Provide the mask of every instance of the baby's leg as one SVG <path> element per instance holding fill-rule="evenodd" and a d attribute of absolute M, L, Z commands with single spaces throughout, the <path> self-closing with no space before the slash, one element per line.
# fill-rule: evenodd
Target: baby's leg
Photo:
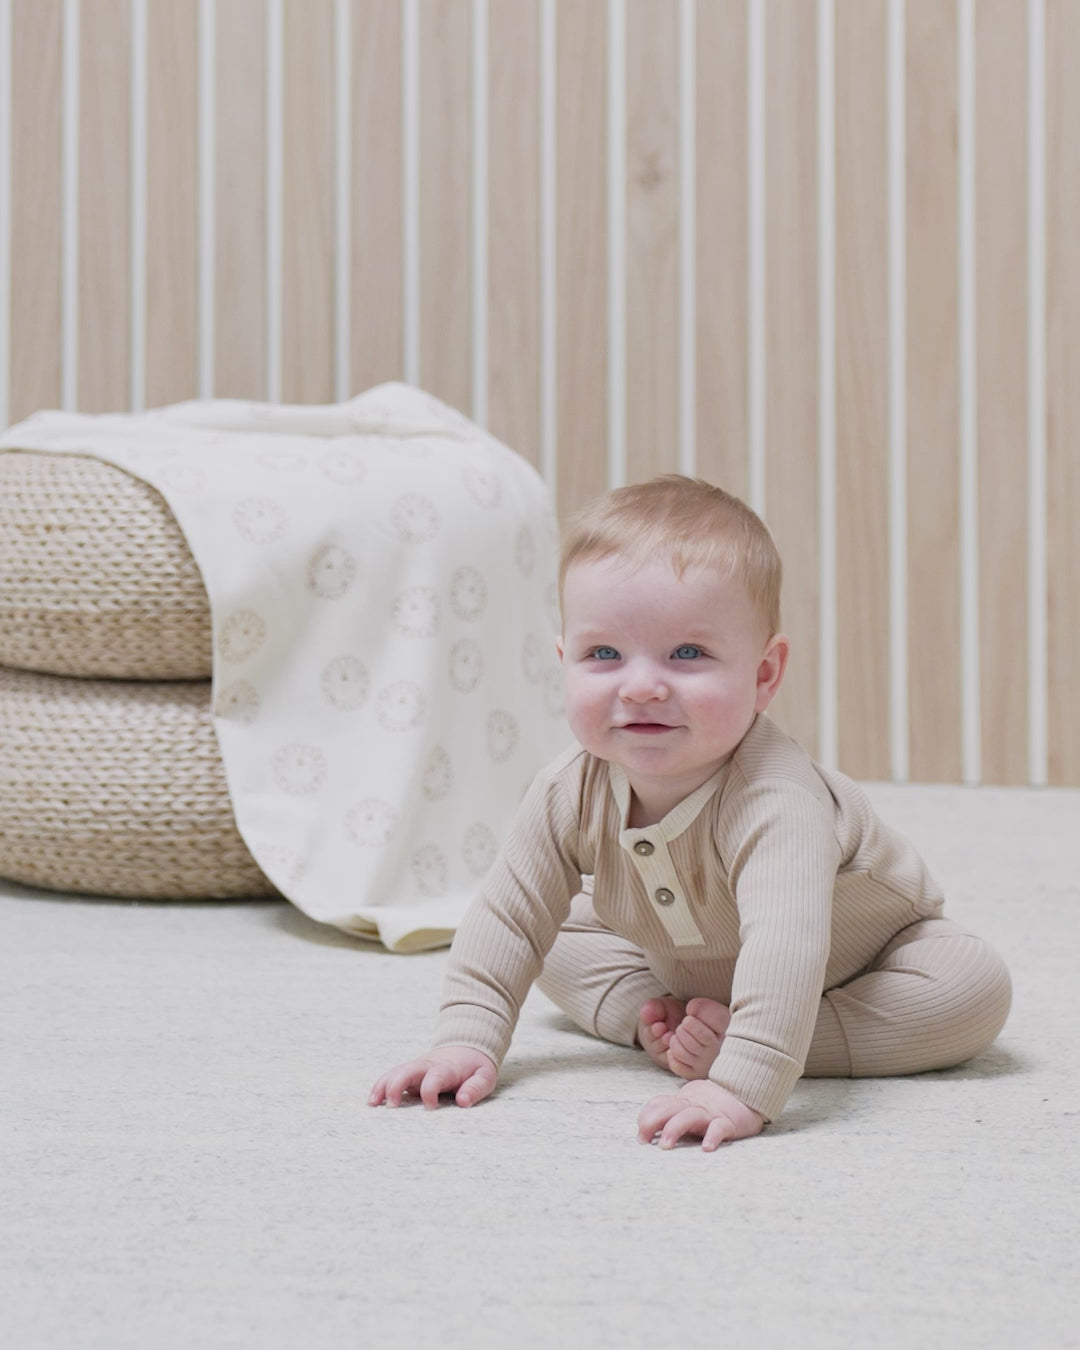
<path fill-rule="evenodd" d="M 962 1062 L 991 1044 L 1005 1023 L 1011 1002 L 1011 981 L 1003 961 L 987 943 L 944 918 L 919 921 L 895 936 L 864 973 L 823 995 L 805 1071 L 805 1076 L 889 1076 L 945 1068 Z"/>
<path fill-rule="evenodd" d="M 666 1000 L 669 994 L 651 970 L 641 950 L 600 923 L 592 910 L 591 883 L 572 901 L 571 912 L 547 958 L 537 984 L 579 1027 L 591 1034 L 618 1044 L 635 1045 L 637 1038 L 640 1010 L 650 1000 Z"/>
<path fill-rule="evenodd" d="M 652 972 L 641 950 L 596 920 L 589 887 L 572 902 L 571 912 L 546 960 L 537 986 L 581 1028 L 598 1037 L 627 1045 L 640 1044 L 652 1060 L 661 1067 L 683 1078 L 705 1078 L 718 1052 L 730 1015 L 726 1007 L 709 999 L 692 999 L 688 1004 L 670 995 Z"/>

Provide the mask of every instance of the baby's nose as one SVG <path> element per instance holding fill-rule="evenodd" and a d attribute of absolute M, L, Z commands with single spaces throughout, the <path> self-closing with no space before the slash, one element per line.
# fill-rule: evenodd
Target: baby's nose
<path fill-rule="evenodd" d="M 643 702 L 655 699 L 665 699 L 669 693 L 662 673 L 653 663 L 631 662 L 625 669 L 623 682 L 620 688 L 620 697 L 629 702 Z"/>

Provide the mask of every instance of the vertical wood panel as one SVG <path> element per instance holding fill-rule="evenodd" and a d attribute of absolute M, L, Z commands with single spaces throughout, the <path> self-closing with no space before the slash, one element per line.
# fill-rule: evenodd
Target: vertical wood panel
<path fill-rule="evenodd" d="M 353 394 L 403 375 L 402 61 L 401 0 L 354 0 L 352 15 L 353 68 L 352 97 L 350 358 Z"/>
<path fill-rule="evenodd" d="M 857 777 L 883 779 L 890 775 L 889 747 L 888 380 L 887 0 L 839 0 L 835 10 L 836 58 L 836 208 L 837 440 L 836 445 L 838 753 L 840 768 Z"/>
<path fill-rule="evenodd" d="M 935 0 L 907 0 L 906 121 L 907 147 L 907 275 L 908 649 L 910 705 L 910 776 L 915 780 L 958 781 L 962 775 L 960 682 L 957 193 L 957 34 L 955 5 Z"/>
<path fill-rule="evenodd" d="M 539 58 L 540 9 L 538 0 L 519 0 L 512 6 L 496 4 L 490 7 L 489 48 L 489 394 L 488 425 L 493 434 L 538 465 L 540 461 L 540 357 L 541 353 L 540 244 L 540 81 Z"/>
<path fill-rule="evenodd" d="M 606 196 L 607 30 L 605 6 L 593 0 L 560 0 L 557 13 L 557 170 L 557 488 L 558 508 L 564 516 L 606 488 L 607 400 L 607 205 Z"/>
<path fill-rule="evenodd" d="M 785 563 L 783 624 L 792 641 L 792 653 L 784 687 L 775 704 L 776 718 L 814 754 L 818 739 L 819 562 L 818 487 L 818 348 L 816 138 L 816 6 L 766 0 L 766 516 Z"/>
<path fill-rule="evenodd" d="M 194 397 L 197 392 L 197 255 L 198 201 L 197 132 L 198 0 L 172 0 L 168 5 L 150 4 L 147 8 L 146 320 L 145 403 L 151 407 Z"/>
<path fill-rule="evenodd" d="M 957 173 L 957 24 L 955 0 L 906 0 L 907 520 L 911 777 L 955 782 L 962 772 Z M 887 153 L 886 0 L 836 0 L 837 605 L 840 765 L 861 777 L 889 774 Z M 981 0 L 976 6 L 976 240 L 981 759 L 986 780 L 1017 783 L 1027 777 L 1026 6 L 1018 0 Z M 766 0 L 766 513 L 786 560 L 785 623 L 794 640 L 793 664 L 776 715 L 816 750 L 818 647 L 816 4 Z M 558 504 L 563 514 L 606 488 L 608 435 L 607 6 L 603 0 L 559 0 L 556 9 L 555 373 Z M 1050 781 L 1080 785 L 1080 554 L 1080 403 L 1080 92 L 1080 4 L 1047 0 L 1047 690 Z M 696 5 L 696 471 L 746 496 L 748 478 L 747 0 L 700 0 Z M 631 0 L 627 5 L 627 476 L 643 478 L 677 462 L 677 15 L 675 0 Z M 539 0 L 488 3 L 489 418 L 495 433 L 538 461 L 540 422 Z M 131 0 L 82 0 L 79 13 L 78 405 L 92 411 L 130 406 Z M 10 417 L 15 421 L 62 398 L 62 2 L 12 0 Z M 420 0 L 420 373 L 432 391 L 471 412 L 472 0 Z M 198 351 L 198 0 L 147 5 L 146 402 L 171 402 L 195 393 Z M 215 0 L 214 393 L 266 397 L 266 0 Z M 284 0 L 283 397 L 306 401 L 334 396 L 334 0 Z M 400 0 L 352 0 L 351 372 L 355 391 L 403 373 L 402 24 Z"/>
<path fill-rule="evenodd" d="M 748 305 L 747 172 L 747 0 L 703 0 L 696 12 L 696 353 L 696 472 L 745 499 L 749 491 L 748 448 L 748 371 L 747 348 Z"/>
<path fill-rule="evenodd" d="M 286 0 L 284 11 L 283 205 L 282 240 L 284 258 L 282 288 L 282 397 L 285 402 L 325 403 L 333 400 L 334 340 L 334 19 L 333 0 Z"/>
<path fill-rule="evenodd" d="M 471 411 L 471 86 L 472 74 L 470 0 L 423 0 L 420 7 L 420 380 L 426 389 L 468 415 Z"/>
<path fill-rule="evenodd" d="M 83 0 L 80 19 L 79 234 L 78 405 L 85 412 L 125 411 L 129 405 L 130 371 L 130 6 L 127 0 Z"/>
<path fill-rule="evenodd" d="M 266 51 L 266 17 L 264 0 L 217 0 L 215 99 L 215 392 L 216 396 L 259 399 L 265 396 L 266 338 Z"/>
<path fill-rule="evenodd" d="M 61 396 L 61 127 L 62 7 L 58 4 L 44 5 L 38 0 L 12 0 L 11 107 L 11 232 L 9 416 L 13 424 L 40 408 L 59 407 Z"/>
<path fill-rule="evenodd" d="M 1026 142 L 1027 72 L 1026 9 L 1010 0 L 982 0 L 976 11 L 976 246 L 981 732 L 982 779 L 996 783 L 1023 782 L 1027 771 L 1027 429 Z"/>
<path fill-rule="evenodd" d="M 627 10 L 626 348 L 626 447 L 628 482 L 637 482 L 678 468 L 678 239 L 677 6 L 666 0 L 636 0 Z"/>
<path fill-rule="evenodd" d="M 1047 314 L 1048 437 L 1047 450 L 1048 682 L 1049 781 L 1054 784 L 1080 784 L 1080 699 L 1076 696 L 1080 659 L 1080 551 L 1077 546 L 1080 511 L 1080 339 L 1080 250 L 1076 228 L 1080 217 L 1080 88 L 1075 77 L 1080 57 L 1080 7 L 1071 0 L 1047 0 L 1047 241 L 1048 247 Z"/>

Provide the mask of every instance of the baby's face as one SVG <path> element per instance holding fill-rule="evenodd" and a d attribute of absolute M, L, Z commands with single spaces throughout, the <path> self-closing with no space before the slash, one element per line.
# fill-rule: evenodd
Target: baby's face
<path fill-rule="evenodd" d="M 563 597 L 564 630 L 558 645 L 563 666 L 568 722 L 579 743 L 598 757 L 621 764 L 639 801 L 657 819 L 701 785 L 723 765 L 779 687 L 787 652 L 786 638 L 769 635 L 741 585 L 705 568 L 690 568 L 680 579 L 664 558 L 639 567 L 613 558 L 575 563 L 566 574 Z"/>

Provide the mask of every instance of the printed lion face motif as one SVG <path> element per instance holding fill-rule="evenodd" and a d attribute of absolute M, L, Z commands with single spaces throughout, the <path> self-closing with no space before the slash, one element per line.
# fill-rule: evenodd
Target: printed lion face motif
<path fill-rule="evenodd" d="M 237 610 L 224 621 L 219 636 L 219 644 L 222 657 L 228 662 L 241 662 L 255 655 L 263 645 L 267 632 L 267 625 L 262 616 L 253 610 Z"/>
<path fill-rule="evenodd" d="M 472 875 L 479 877 L 487 872 L 495 860 L 497 849 L 496 839 L 492 830 L 485 824 L 478 822 L 469 827 L 464 837 L 463 852 L 466 865 Z"/>
<path fill-rule="evenodd" d="M 319 748 L 311 745 L 291 744 L 277 750 L 272 759 L 272 770 L 275 784 L 282 790 L 292 795 L 308 795 L 315 792 L 325 784 L 327 773 L 327 764 L 325 756 Z"/>
<path fill-rule="evenodd" d="M 321 598 L 338 599 L 345 595 L 355 580 L 357 572 L 356 560 L 345 549 L 335 545 L 325 545 L 318 550 L 310 560 L 308 571 L 308 587 Z"/>
<path fill-rule="evenodd" d="M 223 719 L 243 724 L 250 724 L 255 720 L 259 711 L 260 703 L 256 687 L 248 680 L 236 680 L 218 692 L 214 702 L 214 714 Z"/>
<path fill-rule="evenodd" d="M 561 716 L 565 711 L 564 685 L 561 670 L 556 667 L 552 667 L 545 673 L 543 694 L 546 710 L 553 716 Z"/>
<path fill-rule="evenodd" d="M 439 530 L 441 521 L 435 506 L 426 498 L 417 494 L 406 494 L 397 499 L 391 511 L 391 523 L 399 537 L 404 543 L 417 544 L 423 543 L 435 537 Z"/>
<path fill-rule="evenodd" d="M 496 473 L 484 470 L 473 464 L 465 468 L 463 472 L 464 483 L 471 497 L 482 507 L 491 509 L 498 506 L 501 500 L 501 485 Z"/>
<path fill-rule="evenodd" d="M 411 681 L 401 680 L 393 683 L 382 690 L 377 699 L 377 714 L 379 722 L 386 730 L 394 732 L 408 731 L 420 725 L 426 713 L 426 698 L 420 686 Z"/>
<path fill-rule="evenodd" d="M 522 648 L 522 671 L 527 681 L 532 684 L 539 684 L 544 676 L 544 663 L 543 650 L 539 639 L 533 634 L 528 634 L 524 640 Z"/>
<path fill-rule="evenodd" d="M 382 847 L 390 841 L 397 823 L 397 813 L 391 805 L 382 799 L 369 798 L 356 803 L 346 814 L 344 824 L 346 838 L 361 847 Z"/>
<path fill-rule="evenodd" d="M 451 761 L 446 751 L 440 746 L 434 746 L 430 752 L 422 779 L 422 793 L 428 801 L 438 800 L 448 795 L 453 786 L 453 773 Z"/>
<path fill-rule="evenodd" d="M 519 732 L 517 721 L 510 713 L 503 710 L 495 710 L 490 714 L 487 724 L 487 746 L 489 755 L 494 762 L 501 763 L 509 759 L 517 745 Z"/>
<path fill-rule="evenodd" d="M 250 542 L 261 545 L 271 543 L 281 538 L 284 533 L 287 521 L 286 513 L 278 504 L 268 498 L 249 498 L 238 503 L 233 512 L 233 520 L 240 535 Z"/>
<path fill-rule="evenodd" d="M 481 617 L 487 603 L 487 586 L 482 575 L 474 568 L 465 566 L 456 570 L 451 579 L 450 590 L 450 603 L 455 615 L 462 620 L 471 621 Z"/>
<path fill-rule="evenodd" d="M 448 886 L 448 869 L 445 857 L 440 849 L 434 845 L 427 845 L 417 850 L 412 857 L 412 871 L 422 895 L 434 897 L 445 894 Z"/>
<path fill-rule="evenodd" d="M 337 709 L 349 711 L 361 708 L 369 696 L 370 678 L 367 668 L 359 659 L 349 656 L 340 656 L 329 663 L 322 672 L 321 685 L 323 694 L 329 704 Z"/>
<path fill-rule="evenodd" d="M 276 842 L 268 841 L 259 845 L 257 851 L 261 867 L 276 886 L 286 894 L 303 878 L 306 868 L 304 859 L 295 851 Z"/>
<path fill-rule="evenodd" d="M 422 638 L 434 636 L 440 624 L 440 604 L 438 595 L 434 588 L 426 586 L 417 586 L 402 592 L 396 598 L 392 613 L 392 622 L 395 630 L 407 637 Z"/>
<path fill-rule="evenodd" d="M 484 671 L 484 662 L 482 650 L 479 644 L 471 639 L 462 639 L 454 644 L 451 650 L 449 660 L 449 672 L 452 685 L 458 692 L 467 693 L 476 689 L 482 679 Z"/>
<path fill-rule="evenodd" d="M 357 449 L 337 448 L 323 454 L 319 461 L 320 468 L 327 477 L 336 483 L 349 484 L 362 481 L 367 476 L 367 465 Z"/>

